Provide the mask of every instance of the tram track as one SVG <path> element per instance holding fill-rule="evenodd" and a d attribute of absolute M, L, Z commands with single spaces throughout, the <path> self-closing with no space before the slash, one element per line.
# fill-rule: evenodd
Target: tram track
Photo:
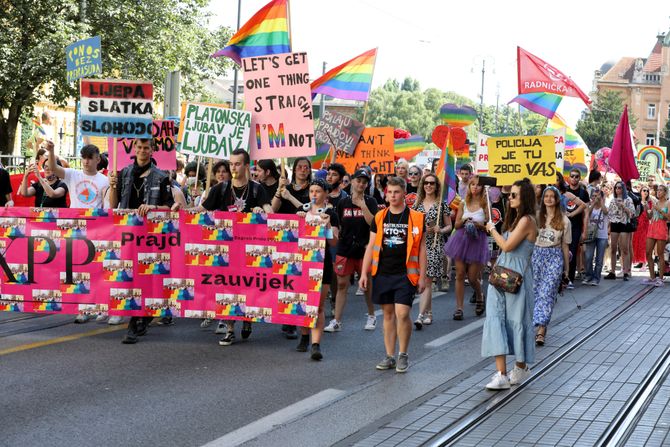
<path fill-rule="evenodd" d="M 646 287 L 617 308 L 600 319 L 597 324 L 577 335 L 569 342 L 565 344 L 552 355 L 531 368 L 532 374 L 525 382 L 507 391 L 497 393 L 489 399 L 477 406 L 457 421 L 429 440 L 424 444 L 433 447 L 439 447 L 455 445 L 469 433 L 474 430 L 517 397 L 521 396 L 525 388 L 549 373 L 555 368 L 567 357 L 605 329 L 650 294 L 656 288 L 652 287 Z M 624 445 L 626 439 L 635 423 L 641 416 L 658 389 L 670 372 L 670 347 L 658 360 L 645 379 L 633 394 L 619 414 L 601 437 L 602 443 L 597 445 L 606 446 Z"/>

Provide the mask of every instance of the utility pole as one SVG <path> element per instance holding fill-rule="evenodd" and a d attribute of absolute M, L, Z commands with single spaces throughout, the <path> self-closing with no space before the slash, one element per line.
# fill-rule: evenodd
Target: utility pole
<path fill-rule="evenodd" d="M 237 64 L 234 69 L 234 73 L 233 96 L 233 101 L 232 108 L 235 109 L 237 108 L 238 83 L 238 69 Z M 239 30 L 240 26 L 241 18 L 241 0 L 238 0 L 237 22 L 237 26 L 236 30 Z"/>
<path fill-rule="evenodd" d="M 500 85 L 498 82 L 497 86 L 496 97 L 495 122 L 495 132 L 499 134 L 499 124 L 498 126 L 499 120 L 499 107 L 500 89 Z"/>
<path fill-rule="evenodd" d="M 479 131 L 482 132 L 483 124 L 483 120 L 484 98 L 484 91 L 485 69 L 485 57 L 482 61 L 482 75 L 481 82 L 480 105 L 480 112 L 479 127 Z"/>

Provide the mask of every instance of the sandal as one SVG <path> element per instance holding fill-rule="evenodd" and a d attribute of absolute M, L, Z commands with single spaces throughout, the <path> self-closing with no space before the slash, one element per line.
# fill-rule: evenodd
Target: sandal
<path fill-rule="evenodd" d="M 544 327 L 539 327 L 535 338 L 535 342 L 537 346 L 544 346 L 545 342 L 546 328 Z"/>
<path fill-rule="evenodd" d="M 480 316 L 484 313 L 485 309 L 485 305 L 483 299 L 481 299 L 476 301 L 475 312 L 476 316 Z"/>
<path fill-rule="evenodd" d="M 456 320 L 463 320 L 464 316 L 463 311 L 462 309 L 458 309 L 454 312 L 453 317 L 453 319 Z"/>

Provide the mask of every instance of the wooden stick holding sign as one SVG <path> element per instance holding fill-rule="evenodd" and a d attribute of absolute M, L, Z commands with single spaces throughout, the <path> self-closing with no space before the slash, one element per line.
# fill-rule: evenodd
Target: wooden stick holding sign
<path fill-rule="evenodd" d="M 336 159 L 338 149 L 329 132 L 326 132 L 326 134 L 331 143 L 331 152 L 332 150 L 331 160 L 330 164 L 334 163 Z"/>
<path fill-rule="evenodd" d="M 197 195 L 198 189 L 199 169 L 200 171 L 201 157 L 197 155 L 196 160 L 196 172 L 194 186 L 193 192 L 192 194 L 194 202 Z"/>
<path fill-rule="evenodd" d="M 207 196 L 210 188 L 212 174 L 213 164 L 213 158 L 209 158 L 209 160 L 207 168 L 207 172 L 205 190 L 203 194 L 203 198 Z"/>
<path fill-rule="evenodd" d="M 112 162 L 112 170 L 116 175 L 117 171 L 117 156 L 116 149 L 117 139 L 115 136 L 113 139 L 113 143 L 112 147 L 113 149 L 112 153 L 113 157 Z"/>

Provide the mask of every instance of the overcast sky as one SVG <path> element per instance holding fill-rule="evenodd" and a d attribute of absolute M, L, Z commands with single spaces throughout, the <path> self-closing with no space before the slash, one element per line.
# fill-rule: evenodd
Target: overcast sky
<path fill-rule="evenodd" d="M 481 87 L 482 60 L 486 61 L 484 100 L 485 104 L 495 104 L 498 89 L 502 105 L 517 95 L 516 62 L 516 49 L 518 45 L 550 63 L 570 77 L 588 94 L 591 89 L 594 71 L 607 61 L 626 56 L 647 58 L 656 40 L 656 34 L 670 30 L 670 1 L 637 0 L 625 8 L 614 2 L 579 0 L 564 0 L 560 2 L 516 1 L 479 1 L 461 2 L 422 0 L 290 0 L 293 50 L 308 52 L 311 78 L 320 76 L 324 60 L 331 68 L 371 48 L 379 47 L 373 87 L 378 87 L 390 78 L 403 79 L 408 76 L 418 79 L 422 88 L 434 87 L 447 91 L 453 91 L 478 101 Z M 212 0 L 210 8 L 214 15 L 211 25 L 227 25 L 235 29 L 237 16 L 237 0 Z M 558 111 L 571 125 L 575 124 L 584 105 L 578 98 L 565 98 Z M 242 0 L 242 24 L 248 19 L 269 0 Z"/>

